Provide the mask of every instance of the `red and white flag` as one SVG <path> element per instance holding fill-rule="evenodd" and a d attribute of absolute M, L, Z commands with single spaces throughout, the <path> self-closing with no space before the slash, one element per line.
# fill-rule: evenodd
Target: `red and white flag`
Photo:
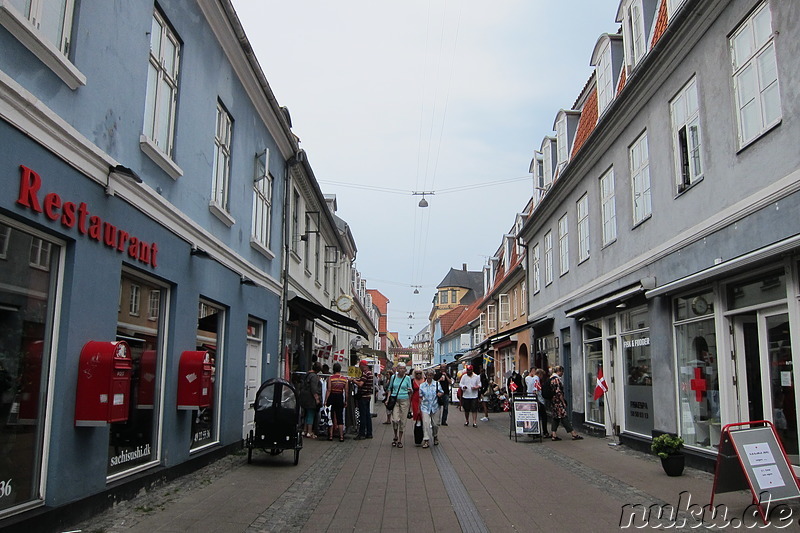
<path fill-rule="evenodd" d="M 597 371 L 597 377 L 596 375 L 597 382 L 596 387 L 594 393 L 594 400 L 596 401 L 602 397 L 608 390 L 607 384 L 603 376 L 603 371 L 601 366 Z"/>
<path fill-rule="evenodd" d="M 317 357 L 320 359 L 328 359 L 331 353 L 332 347 L 332 345 L 326 345 L 320 347 L 317 352 Z"/>
<path fill-rule="evenodd" d="M 333 359 L 334 362 L 344 362 L 345 356 L 345 349 L 341 349 L 341 350 L 334 352 Z"/>

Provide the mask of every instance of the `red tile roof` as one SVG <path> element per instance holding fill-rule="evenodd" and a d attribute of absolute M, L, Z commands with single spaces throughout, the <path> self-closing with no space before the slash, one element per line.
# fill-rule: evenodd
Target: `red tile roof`
<path fill-rule="evenodd" d="M 477 304 L 477 302 L 471 305 L 466 307 L 464 311 L 452 325 L 449 332 L 454 332 L 459 330 L 467 325 L 474 320 L 479 317 L 481 308 Z"/>
<path fill-rule="evenodd" d="M 667 27 L 668 23 L 667 0 L 662 0 L 656 22 L 650 47 L 653 48 L 657 42 L 663 34 Z"/>
<path fill-rule="evenodd" d="M 624 66 L 621 70 L 621 72 L 620 79 L 617 90 L 617 94 L 618 96 L 624 87 L 626 82 L 626 74 L 627 70 Z"/>
<path fill-rule="evenodd" d="M 460 305 L 450 310 L 439 318 L 441 327 L 442 335 L 447 335 L 451 330 L 454 324 L 464 311 L 468 307 L 464 305 Z"/>
<path fill-rule="evenodd" d="M 597 90 L 595 88 L 590 95 L 582 109 L 573 145 L 571 157 L 575 157 L 578 152 L 597 124 L 598 116 Z"/>

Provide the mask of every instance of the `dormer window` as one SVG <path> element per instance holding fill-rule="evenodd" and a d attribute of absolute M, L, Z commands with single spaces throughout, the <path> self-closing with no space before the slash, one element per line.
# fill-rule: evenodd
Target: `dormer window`
<path fill-rule="evenodd" d="M 542 187 L 545 189 L 549 188 L 553 181 L 555 168 L 557 163 L 556 144 L 556 139 L 552 137 L 545 137 L 541 146 L 543 172 Z"/>
<path fill-rule="evenodd" d="M 625 20 L 626 53 L 629 59 L 628 63 L 631 67 L 636 65 L 642 57 L 646 50 L 646 46 L 644 24 L 641 0 L 635 0 L 631 2 L 626 11 Z"/>
<path fill-rule="evenodd" d="M 556 124 L 557 142 L 557 149 L 558 167 L 566 163 L 568 158 L 567 133 L 566 116 L 562 114 L 559 118 Z"/>
<path fill-rule="evenodd" d="M 572 110 L 569 111 L 561 109 L 557 115 L 554 127 L 556 131 L 556 147 L 557 160 L 554 180 L 557 179 L 559 173 L 568 163 L 575 135 L 580 118 L 580 112 Z"/>
<path fill-rule="evenodd" d="M 613 83 L 611 67 L 610 41 L 605 43 L 601 49 L 599 56 L 599 60 L 596 66 L 597 78 L 598 102 L 598 113 L 601 114 L 608 106 L 613 98 Z"/>

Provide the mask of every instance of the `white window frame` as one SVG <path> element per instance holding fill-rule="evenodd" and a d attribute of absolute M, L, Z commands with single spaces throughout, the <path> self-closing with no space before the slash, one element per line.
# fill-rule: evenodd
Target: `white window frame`
<path fill-rule="evenodd" d="M 763 2 L 740 26 L 730 37 L 730 48 L 739 145 L 740 149 L 762 135 L 781 121 L 782 115 L 774 37 L 775 33 L 772 28 L 771 13 L 768 2 Z M 745 131 L 746 116 L 750 116 L 755 122 L 753 131 Z M 754 86 L 748 87 L 746 79 L 751 79 Z M 751 95 L 746 93 L 749 87 Z"/>
<path fill-rule="evenodd" d="M 588 193 L 586 193 L 576 202 L 578 241 L 578 249 L 579 263 L 588 260 L 590 256 L 589 214 L 589 206 Z"/>
<path fill-rule="evenodd" d="M 630 146 L 629 153 L 629 158 L 631 178 L 632 196 L 632 205 L 633 225 L 639 224 L 651 216 L 652 212 L 651 185 L 649 167 L 649 151 L 646 131 Z"/>
<path fill-rule="evenodd" d="M 607 171 L 600 179 L 602 229 L 603 247 L 613 242 L 617 239 L 616 211 L 615 202 L 615 192 L 614 173 L 612 168 Z"/>
<path fill-rule="evenodd" d="M 159 290 L 152 290 L 149 292 L 148 307 L 148 320 L 154 321 L 159 318 L 160 311 L 161 291 Z"/>
<path fill-rule="evenodd" d="M 216 112 L 216 123 L 214 141 L 214 152 L 212 184 L 212 198 L 210 205 L 227 214 L 229 211 L 228 207 L 230 180 L 231 152 L 232 127 L 233 121 L 230 115 L 221 103 L 217 103 Z"/>
<path fill-rule="evenodd" d="M 566 214 L 559 219 L 558 224 L 559 256 L 559 272 L 562 276 L 569 272 L 569 245 L 568 238 L 569 234 L 568 219 L 568 215 Z"/>
<path fill-rule="evenodd" d="M 29 264 L 30 266 L 39 270 L 49 271 L 50 267 L 50 261 L 52 245 L 50 242 L 38 237 L 32 237 L 30 250 L 29 251 Z"/>
<path fill-rule="evenodd" d="M 543 155 L 543 172 L 544 176 L 543 181 L 543 186 L 546 190 L 552 185 L 554 177 L 554 168 L 555 166 L 552 160 L 552 140 L 548 138 L 544 142 L 542 151 Z"/>
<path fill-rule="evenodd" d="M 272 205 L 274 178 L 269 171 L 269 148 L 255 157 L 255 174 L 253 186 L 253 205 L 251 235 L 251 244 L 255 245 L 255 248 L 271 256 L 270 249 Z"/>
<path fill-rule="evenodd" d="M 637 65 L 647 51 L 647 43 L 646 43 L 642 0 L 632 0 L 624 11 L 624 26 L 626 31 L 624 33 L 626 44 L 626 53 L 628 56 L 628 63 L 631 68 Z"/>
<path fill-rule="evenodd" d="M 702 137 L 699 116 L 699 97 L 696 77 L 693 78 L 679 91 L 670 103 L 676 174 L 677 191 L 681 192 L 702 178 L 703 174 L 702 151 Z"/>
<path fill-rule="evenodd" d="M 497 313 L 495 304 L 488 304 L 486 314 L 487 312 L 487 320 L 488 332 L 497 332 Z"/>
<path fill-rule="evenodd" d="M 541 275 L 540 254 L 540 246 L 537 242 L 532 249 L 532 269 L 533 293 L 536 294 L 540 291 L 541 287 L 540 282 L 541 284 L 540 273 Z"/>
<path fill-rule="evenodd" d="M 86 84 L 86 77 L 69 59 L 71 48 L 71 35 L 74 17 L 75 0 L 62 0 L 58 5 L 52 0 L 34 0 L 27 6 L 25 0 L 2 0 L 0 4 L 0 24 L 72 90 Z M 54 32 L 48 31 L 55 28 Z"/>
<path fill-rule="evenodd" d="M 548 231 L 544 236 L 544 250 L 545 272 L 545 285 L 549 285 L 553 282 L 554 276 L 554 257 L 552 231 Z"/>
<path fill-rule="evenodd" d="M 174 140 L 181 44 L 165 19 L 158 11 L 154 11 L 151 29 L 143 137 L 150 141 L 167 159 L 173 159 Z"/>
<path fill-rule="evenodd" d="M 563 112 L 556 124 L 556 133 L 557 155 L 557 167 L 562 168 L 568 162 L 569 156 L 567 136 L 567 121 L 566 116 Z"/>
<path fill-rule="evenodd" d="M 130 286 L 129 305 L 129 316 L 139 316 L 140 312 L 141 297 L 141 293 L 140 286 L 131 282 Z"/>
<path fill-rule="evenodd" d="M 513 292 L 512 303 L 512 316 L 516 318 L 521 315 L 521 310 L 519 304 L 519 289 L 515 288 Z"/>
<path fill-rule="evenodd" d="M 596 67 L 597 77 L 598 107 L 598 116 L 602 115 L 613 99 L 614 95 L 613 84 L 614 86 L 611 63 L 611 44 L 608 38 L 603 46 L 599 55 L 599 61 Z"/>
<path fill-rule="evenodd" d="M 498 296 L 498 300 L 499 322 L 502 325 L 510 323 L 510 307 L 509 296 L 506 292 Z"/>
<path fill-rule="evenodd" d="M 291 252 L 298 253 L 298 248 L 301 234 L 300 233 L 299 217 L 300 211 L 300 193 L 295 189 L 293 189 L 292 224 Z"/>
<path fill-rule="evenodd" d="M 315 233 L 315 259 L 314 278 L 316 283 L 319 284 L 320 272 L 321 245 L 322 243 L 320 233 Z"/>

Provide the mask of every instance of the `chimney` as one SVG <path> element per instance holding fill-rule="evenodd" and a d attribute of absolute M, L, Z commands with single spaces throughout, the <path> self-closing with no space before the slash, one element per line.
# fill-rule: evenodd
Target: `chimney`
<path fill-rule="evenodd" d="M 462 263 L 462 271 L 467 271 L 467 265 L 466 263 Z"/>

